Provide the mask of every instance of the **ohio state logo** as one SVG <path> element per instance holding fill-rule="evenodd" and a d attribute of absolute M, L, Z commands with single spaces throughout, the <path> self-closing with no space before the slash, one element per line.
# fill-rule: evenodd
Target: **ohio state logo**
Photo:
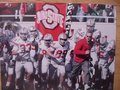
<path fill-rule="evenodd" d="M 39 23 L 42 22 L 42 24 L 43 24 L 45 28 L 50 29 L 54 29 L 58 24 L 62 29 L 63 27 L 63 22 L 64 16 L 61 14 L 59 14 L 59 10 L 54 6 L 52 5 L 46 4 L 43 6 L 43 10 L 37 12 L 37 16 L 38 18 L 37 22 Z"/>

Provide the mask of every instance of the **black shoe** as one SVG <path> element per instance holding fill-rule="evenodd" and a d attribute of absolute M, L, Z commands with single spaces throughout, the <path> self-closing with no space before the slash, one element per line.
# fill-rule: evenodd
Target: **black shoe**
<path fill-rule="evenodd" d="M 9 90 L 9 87 L 7 86 L 3 89 L 5 90 Z"/>

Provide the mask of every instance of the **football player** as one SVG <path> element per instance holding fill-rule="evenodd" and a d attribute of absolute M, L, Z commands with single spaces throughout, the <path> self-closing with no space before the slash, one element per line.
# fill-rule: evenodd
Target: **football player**
<path fill-rule="evenodd" d="M 97 31 L 93 32 L 93 37 L 92 35 L 93 41 L 93 47 L 91 49 L 91 55 L 92 61 L 91 61 L 93 66 L 95 66 L 98 61 L 99 57 L 100 49 L 100 44 L 101 32 L 96 30 Z"/>
<path fill-rule="evenodd" d="M 106 85 L 108 85 L 107 83 L 105 86 L 104 82 L 105 84 L 109 76 L 108 73 L 108 63 L 109 57 L 108 53 L 109 49 L 108 51 L 107 48 L 109 44 L 107 40 L 107 36 L 103 36 L 101 41 L 100 50 L 100 59 L 98 63 L 98 67 L 101 72 L 100 71 L 101 79 L 101 87 L 102 89 L 106 89 Z"/>
<path fill-rule="evenodd" d="M 95 30 L 95 19 L 89 18 L 91 19 L 88 19 L 86 23 L 87 31 L 93 33 Z"/>
<path fill-rule="evenodd" d="M 57 41 L 53 47 L 55 48 L 49 49 L 48 53 L 51 57 L 51 63 L 56 69 L 57 67 L 57 74 L 60 80 L 59 85 L 59 86 L 57 87 L 62 88 L 63 80 L 64 82 L 65 68 L 65 59 L 67 52 L 69 49 L 69 44 L 67 40 L 67 37 L 65 33 L 61 33 L 58 37 L 58 43 Z"/>
<path fill-rule="evenodd" d="M 39 48 L 38 44 L 41 40 L 43 36 L 34 26 L 31 26 L 29 29 L 29 36 L 30 34 L 29 38 L 31 42 L 32 46 L 31 44 L 31 52 L 30 50 L 31 59 L 32 59 L 35 71 L 35 77 L 34 75 L 35 81 L 34 79 L 35 85 L 38 85 L 39 78 L 38 77 L 38 63 L 39 63 L 38 59 L 38 55 L 39 51 L 38 48 Z"/>
<path fill-rule="evenodd" d="M 42 80 L 43 84 L 43 89 L 45 85 L 46 87 L 47 83 L 47 75 L 50 63 L 50 56 L 46 53 L 48 52 L 48 48 L 50 48 L 53 41 L 53 36 L 50 34 L 45 34 L 43 38 L 43 40 L 41 40 L 40 44 L 39 42 L 39 60 L 41 63 L 40 64 L 42 65 L 39 66 L 41 73 Z"/>
<path fill-rule="evenodd" d="M 3 30 L 4 29 L 0 28 L 0 53 L 1 51 L 0 55 L 0 59 L 1 69 L 2 75 L 4 72 L 5 79 L 6 77 L 7 79 L 6 88 L 7 87 L 11 86 L 10 85 L 11 79 L 11 77 L 9 77 L 7 78 L 7 75 L 10 74 L 11 74 L 9 66 L 10 60 L 12 56 L 11 55 L 11 50 L 10 43 L 8 41 L 7 37 L 6 37 L 4 33 L 3 35 Z M 4 77 L 3 76 L 3 78 L 4 78 Z M 4 82 L 4 81 L 3 80 L 3 82 Z"/>
<path fill-rule="evenodd" d="M 28 74 L 26 74 L 24 79 L 28 81 L 30 81 L 31 77 L 31 75 L 33 72 L 33 67 L 30 55 L 31 48 L 31 44 L 29 40 L 28 42 L 28 29 L 26 28 L 21 28 L 21 30 L 19 32 L 19 39 L 18 37 L 14 43 L 14 45 L 12 51 L 13 56 L 12 61 L 15 62 L 16 60 L 15 67 L 15 73 L 16 79 L 15 77 L 16 81 L 16 85 L 15 89 L 18 90 L 20 89 L 19 86 L 18 80 L 20 79 L 20 76 L 22 72 L 22 70 L 21 72 L 22 68 L 24 68 L 26 73 Z"/>

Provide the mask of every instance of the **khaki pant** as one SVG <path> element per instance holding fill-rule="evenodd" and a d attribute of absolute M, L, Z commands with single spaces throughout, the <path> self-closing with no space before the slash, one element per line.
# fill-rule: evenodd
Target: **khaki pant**
<path fill-rule="evenodd" d="M 76 79 L 75 81 L 76 77 L 77 76 L 80 74 L 81 74 L 82 71 L 83 73 L 83 80 L 84 84 L 89 84 L 89 80 L 90 76 L 89 71 L 89 61 L 84 61 L 80 63 L 79 62 L 75 62 L 73 63 L 73 67 L 71 75 L 72 84 L 75 84 Z"/>

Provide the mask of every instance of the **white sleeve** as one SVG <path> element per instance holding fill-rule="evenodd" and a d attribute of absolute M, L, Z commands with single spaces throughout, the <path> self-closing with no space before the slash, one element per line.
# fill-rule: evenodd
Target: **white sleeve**
<path fill-rule="evenodd" d="M 39 46 L 38 53 L 38 54 L 42 54 L 41 50 L 42 50 Z"/>
<path fill-rule="evenodd" d="M 16 44 L 13 45 L 12 54 L 16 54 L 19 53 L 19 46 Z"/>
<path fill-rule="evenodd" d="M 70 49 L 67 53 L 65 63 L 65 65 L 69 63 L 71 59 L 70 53 L 71 55 L 71 51 Z"/>

